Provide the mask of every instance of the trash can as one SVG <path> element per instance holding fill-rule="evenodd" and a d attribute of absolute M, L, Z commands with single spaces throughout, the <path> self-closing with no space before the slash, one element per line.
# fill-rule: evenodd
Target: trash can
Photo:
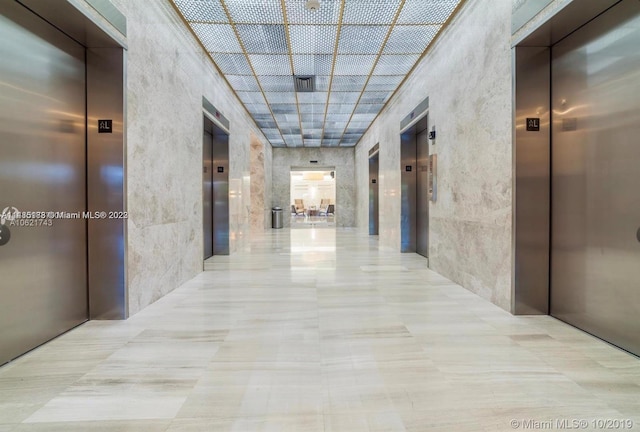
<path fill-rule="evenodd" d="M 277 229 L 279 229 L 283 228 L 283 211 L 281 207 L 276 207 L 272 208 L 272 228 Z"/>

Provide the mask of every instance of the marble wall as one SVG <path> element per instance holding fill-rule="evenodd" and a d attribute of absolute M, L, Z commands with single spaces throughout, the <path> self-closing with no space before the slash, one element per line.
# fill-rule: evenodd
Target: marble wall
<path fill-rule="evenodd" d="M 356 227 L 356 219 L 355 215 L 356 205 L 355 164 L 354 148 L 273 148 L 273 189 L 272 206 L 279 206 L 283 208 L 286 216 L 290 215 L 290 177 L 291 167 L 307 167 L 311 169 L 326 167 L 332 167 L 336 173 L 336 227 Z M 284 218 L 285 227 L 289 225 L 289 216 Z M 309 160 L 317 160 L 319 164 L 311 164 Z"/>
<path fill-rule="evenodd" d="M 251 188 L 251 233 L 260 233 L 266 229 L 270 229 L 271 213 L 270 207 L 272 191 L 271 173 L 272 171 L 272 149 L 271 145 L 260 140 L 254 135 L 252 135 L 251 144 L 251 176 L 250 180 Z"/>
<path fill-rule="evenodd" d="M 128 0 L 111 0 L 114 5 L 127 17 L 127 194 L 129 218 L 128 223 L 128 290 L 129 314 L 134 314 L 202 271 L 203 267 L 202 210 L 202 95 L 230 120 L 230 248 L 232 253 L 246 249 L 250 230 L 251 188 L 251 141 L 265 143 L 265 139 L 167 0 L 132 1 Z"/>
<path fill-rule="evenodd" d="M 510 49 L 512 0 L 495 0 L 489 9 L 483 0 L 468 0 L 412 74 L 359 143 L 356 150 L 358 201 L 357 208 L 358 228 L 364 231 L 368 226 L 368 150 L 380 142 L 380 243 L 397 251 L 400 247 L 400 121 L 427 96 L 430 100 L 429 123 L 436 126 L 437 138 L 430 151 L 438 156 L 438 202 L 430 204 L 430 267 L 438 272 L 505 309 L 510 310 L 511 286 L 512 148 L 511 54 Z"/>

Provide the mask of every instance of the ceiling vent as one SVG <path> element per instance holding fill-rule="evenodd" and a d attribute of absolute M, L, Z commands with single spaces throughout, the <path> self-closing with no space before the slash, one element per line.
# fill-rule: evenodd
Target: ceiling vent
<path fill-rule="evenodd" d="M 296 92 L 315 92 L 315 76 L 306 76 L 294 76 L 294 83 Z"/>

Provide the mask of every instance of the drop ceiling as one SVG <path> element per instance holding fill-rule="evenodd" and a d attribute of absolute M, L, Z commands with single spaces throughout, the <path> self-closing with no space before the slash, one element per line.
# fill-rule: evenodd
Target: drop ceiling
<path fill-rule="evenodd" d="M 275 147 L 350 147 L 355 145 L 457 8 L 461 0 L 321 0 L 320 10 L 312 11 L 305 9 L 306 0 L 171 0 L 270 142 Z M 314 76 L 314 92 L 296 92 L 294 76 Z"/>

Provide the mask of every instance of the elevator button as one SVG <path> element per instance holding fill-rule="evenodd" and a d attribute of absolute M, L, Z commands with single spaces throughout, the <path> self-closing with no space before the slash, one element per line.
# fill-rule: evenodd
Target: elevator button
<path fill-rule="evenodd" d="M 9 228 L 5 225 L 0 225 L 0 246 L 2 246 L 8 243 L 11 237 L 11 234 Z"/>

